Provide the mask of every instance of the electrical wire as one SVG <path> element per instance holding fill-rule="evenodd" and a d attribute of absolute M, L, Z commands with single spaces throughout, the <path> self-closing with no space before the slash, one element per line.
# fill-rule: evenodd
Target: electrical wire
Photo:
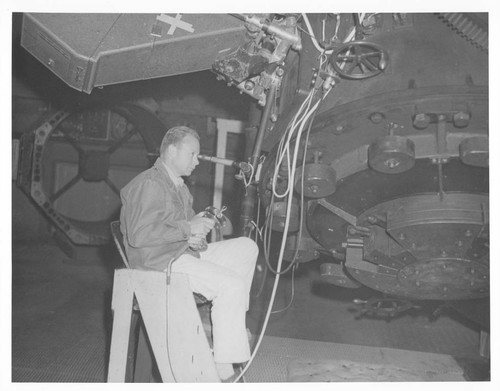
<path fill-rule="evenodd" d="M 170 324 L 169 320 L 170 298 L 170 294 L 169 290 L 170 286 L 170 276 L 166 275 L 166 317 L 165 321 L 166 325 L 165 324 L 166 330 L 166 348 L 169 365 L 172 376 L 175 382 L 177 383 L 177 381 L 172 365 L 172 363 L 170 351 Z"/>
<path fill-rule="evenodd" d="M 272 212 L 274 203 L 274 196 L 276 193 L 275 189 L 274 189 L 269 208 L 268 209 L 268 223 L 265 227 L 265 237 L 268 239 L 265 242 L 265 258 L 268 269 L 270 270 L 275 274 L 285 274 L 292 268 L 297 258 L 299 246 L 296 247 L 294 255 L 290 264 L 284 271 L 274 270 L 270 263 L 269 256 L 270 251 L 269 251 L 271 240 L 272 224 L 273 216 Z M 310 114 L 316 112 L 314 108 L 312 110 L 308 111 L 304 117 L 306 121 L 302 124 L 295 142 L 294 164 L 292 168 L 295 168 L 298 151 L 298 147 L 300 144 L 300 140 L 303 129 L 303 125 L 305 125 Z M 292 174 L 288 179 L 288 187 L 286 192 L 290 198 L 293 191 L 293 187 L 295 182 L 295 176 L 294 172 L 290 170 L 290 165 L 288 164 L 286 172 Z M 299 237 L 301 236 L 303 223 L 304 209 L 302 206 L 300 215 L 299 232 Z M 280 167 L 279 160 L 277 157 L 277 159 L 274 178 Z M 305 152 L 304 151 L 302 169 L 302 179 L 304 176 Z M 290 142 L 290 137 L 288 137 L 287 146 L 285 149 L 288 150 Z M 282 241 L 286 241 L 286 231 L 283 235 Z M 293 125 L 289 134 L 294 134 Z M 272 187 L 275 188 L 277 182 L 273 182 Z M 307 144 L 305 144 L 305 149 L 307 149 Z M 286 138 L 283 136 L 282 141 Z M 310 101 L 308 105 L 310 107 Z M 315 106 L 317 109 L 317 104 Z"/>
<path fill-rule="evenodd" d="M 320 53 L 324 53 L 328 55 L 333 54 L 333 49 L 325 50 L 319 43 L 315 35 L 308 17 L 307 14 L 303 13 L 302 16 L 306 25 L 308 32 L 307 32 L 310 37 L 312 42 L 314 46 Z M 353 28 L 342 43 L 346 43 L 352 40 L 355 36 L 356 32 L 356 28 Z M 365 13 L 358 13 L 359 23 L 360 25 L 365 16 Z M 336 36 L 337 30 L 334 36 Z"/>
<path fill-rule="evenodd" d="M 249 360 L 234 382 L 238 382 L 246 372 L 255 358 L 258 350 L 262 342 L 267 325 L 269 321 L 276 294 L 280 276 L 280 274 L 276 274 L 271 294 L 271 296 L 261 332 L 253 352 Z M 290 214 L 292 202 L 292 197 L 288 197 L 287 204 L 287 209 L 285 217 L 283 236 L 280 251 L 278 258 L 277 270 L 280 272 L 283 258 L 286 240 L 290 223 Z M 315 111 L 322 99 L 319 99 L 312 108 L 302 117 L 304 121 L 299 128 L 298 133 L 296 138 L 294 158 L 291 167 L 291 178 L 294 178 L 297 158 L 297 150 L 300 143 L 300 136 L 305 125 L 310 117 Z M 311 93 L 311 99 L 314 94 L 314 90 L 313 89 Z"/>
<path fill-rule="evenodd" d="M 250 176 L 249 174 L 248 180 L 243 170 L 240 170 L 240 175 L 242 176 L 244 184 L 245 190 L 246 193 L 247 189 L 252 183 L 255 172 L 255 170 L 252 164 L 249 163 L 249 164 L 251 171 Z"/>
<path fill-rule="evenodd" d="M 295 263 L 293 268 L 292 269 L 292 280 L 291 285 L 292 283 L 291 292 L 291 297 L 288 304 L 283 308 L 279 310 L 277 310 L 271 311 L 271 314 L 275 314 L 283 312 L 289 309 L 291 306 L 294 300 L 295 292 L 295 283 L 294 285 L 295 277 L 295 272 L 298 267 L 298 265 L 299 264 Z"/>
<path fill-rule="evenodd" d="M 282 199 L 288 195 L 283 234 L 276 270 L 274 282 L 268 307 L 261 331 L 255 347 L 248 362 L 234 381 L 236 383 L 242 378 L 255 358 L 263 338 L 271 315 L 274 302 L 280 277 L 282 273 L 281 269 L 286 241 L 290 223 L 290 215 L 293 197 L 292 197 L 298 153 L 301 138 L 305 125 L 309 123 L 306 135 L 306 142 L 304 145 L 304 149 L 302 169 L 302 190 L 303 187 L 305 159 L 309 136 L 315 116 L 320 105 L 332 89 L 331 85 L 323 94 L 311 108 L 312 101 L 318 89 L 313 88 L 308 95 L 300 107 L 297 113 L 287 127 L 280 141 L 274 175 L 273 174 L 271 203 L 267 210 L 264 239 L 267 232 L 272 223 L 272 206 L 275 196 Z M 279 196 L 276 192 L 276 181 L 280 167 L 283 162 L 285 155 L 287 160 L 287 172 L 289 176 L 287 190 Z M 289 308 L 293 302 L 294 294 L 294 273 L 297 266 L 296 259 L 299 247 L 298 244 L 290 266 L 287 269 L 293 268 L 292 285 L 292 294 L 290 302 L 285 308 L 273 313 L 281 312 Z M 265 256 L 268 262 L 269 258 L 270 236 L 268 245 L 263 239 Z M 292 162 L 290 162 L 290 141 L 295 138 L 294 152 L 292 156 Z M 299 236 L 301 236 L 301 232 L 303 220 L 303 206 L 304 200 L 302 191 L 301 196 L 302 210 Z M 324 56 L 320 56 L 320 65 L 322 66 L 326 61 Z"/>
<path fill-rule="evenodd" d="M 290 162 L 290 143 L 295 134 L 297 126 L 299 130 L 296 139 L 300 139 L 300 135 L 302 132 L 304 122 L 310 113 L 310 107 L 315 91 L 316 90 L 312 89 L 302 104 L 280 140 L 277 153 L 275 171 L 273 175 L 272 186 L 273 195 L 278 198 L 283 198 L 290 194 L 293 189 L 293 184 L 288 183 L 286 191 L 279 195 L 276 190 L 276 185 L 279 172 L 284 160 L 285 156 L 287 160 L 286 165 L 286 172 L 289 174 L 292 166 Z M 307 108 L 303 114 L 302 113 L 307 106 Z"/>

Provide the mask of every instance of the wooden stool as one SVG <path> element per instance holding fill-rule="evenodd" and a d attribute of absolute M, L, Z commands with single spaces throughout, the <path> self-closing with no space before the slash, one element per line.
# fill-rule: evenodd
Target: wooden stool
<path fill-rule="evenodd" d="M 108 373 L 108 382 L 121 382 L 125 381 L 134 298 L 140 311 L 159 371 L 163 382 L 220 382 L 213 358 L 192 292 L 189 286 L 188 278 L 185 274 L 172 273 L 170 285 L 166 283 L 166 273 L 131 269 L 120 269 L 115 271 L 112 301 L 112 309 L 114 314 Z"/>

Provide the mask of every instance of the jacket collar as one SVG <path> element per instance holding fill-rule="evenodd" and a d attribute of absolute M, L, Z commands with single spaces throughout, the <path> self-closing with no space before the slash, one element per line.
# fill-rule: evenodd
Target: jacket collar
<path fill-rule="evenodd" d="M 182 178 L 173 178 L 170 172 L 171 171 L 167 169 L 166 165 L 162 162 L 160 158 L 157 158 L 157 159 L 154 164 L 154 167 L 158 169 L 165 176 L 170 187 L 174 187 L 175 188 L 179 187 L 184 184 L 184 182 Z"/>

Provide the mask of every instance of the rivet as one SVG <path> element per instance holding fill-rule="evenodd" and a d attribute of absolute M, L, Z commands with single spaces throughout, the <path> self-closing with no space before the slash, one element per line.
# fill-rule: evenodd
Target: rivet
<path fill-rule="evenodd" d="M 457 245 L 458 247 L 462 247 L 463 245 L 463 241 L 462 240 L 458 240 Z"/>
<path fill-rule="evenodd" d="M 465 236 L 467 237 L 471 237 L 472 235 L 472 234 L 471 230 L 466 230 L 465 232 Z"/>
<path fill-rule="evenodd" d="M 375 112 L 371 113 L 369 118 L 372 123 L 377 124 L 381 122 L 384 118 L 384 116 L 382 113 L 378 112 Z"/>
<path fill-rule="evenodd" d="M 398 237 L 400 240 L 404 240 L 406 239 L 406 235 L 404 233 L 400 233 Z"/>
<path fill-rule="evenodd" d="M 400 163 L 397 159 L 393 158 L 390 158 L 384 162 L 384 165 L 388 167 L 389 169 L 393 169 L 400 165 Z"/>

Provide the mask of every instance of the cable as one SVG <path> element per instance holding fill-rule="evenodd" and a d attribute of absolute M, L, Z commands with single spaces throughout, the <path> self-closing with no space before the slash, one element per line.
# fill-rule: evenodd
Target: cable
<path fill-rule="evenodd" d="M 169 365 L 173 378 L 176 383 L 178 382 L 175 376 L 174 370 L 173 370 L 171 357 L 170 350 L 170 326 L 169 320 L 170 298 L 170 294 L 169 290 L 170 286 L 170 277 L 171 276 L 167 275 L 166 286 L 166 317 L 165 321 L 166 325 L 166 346 L 167 354 Z"/>
<path fill-rule="evenodd" d="M 264 239 L 272 221 L 272 205 L 275 197 L 282 198 L 289 194 L 287 201 L 287 206 L 283 234 L 275 277 L 270 300 L 262 328 L 258 340 L 249 360 L 234 382 L 238 382 L 246 372 L 255 358 L 258 350 L 263 339 L 270 317 L 276 294 L 280 276 L 282 275 L 281 269 L 286 241 L 290 223 L 290 215 L 293 197 L 292 196 L 293 188 L 295 181 L 295 176 L 296 166 L 301 137 L 305 126 L 311 117 L 306 135 L 308 140 L 317 109 L 332 89 L 332 86 L 324 92 L 322 97 L 311 107 L 312 100 L 317 90 L 313 88 L 309 93 L 291 122 L 287 127 L 280 141 L 277 156 L 277 162 L 281 163 L 276 165 L 272 185 L 273 189 L 270 206 L 267 211 L 267 220 L 271 222 L 264 226 L 265 230 Z M 287 160 L 287 171 L 289 174 L 288 187 L 283 195 L 277 195 L 276 190 L 276 184 L 277 174 L 286 153 Z M 263 239 L 265 256 L 269 267 L 269 255 L 270 235 L 268 246 Z M 290 141 L 295 138 L 294 152 L 292 156 L 292 161 L 290 165 Z M 307 140 L 304 148 L 304 152 L 302 170 L 302 182 L 304 175 L 305 158 L 307 147 Z M 298 251 L 298 245 L 293 260 L 293 261 L 286 271 L 293 267 L 294 273 L 296 266 L 295 262 Z M 292 299 L 284 311 L 292 304 L 294 295 L 292 293 Z M 294 138 L 295 131 L 298 126 L 297 134 Z M 303 204 L 303 190 L 301 199 Z M 305 106 L 307 108 L 303 114 Z"/>
<path fill-rule="evenodd" d="M 279 310 L 277 310 L 271 311 L 271 314 L 275 314 L 283 312 L 290 308 L 293 302 L 295 294 L 295 288 L 294 283 L 295 275 L 295 271 L 298 267 L 298 266 L 297 262 L 292 269 L 292 278 L 291 297 L 289 303 L 283 308 Z"/>
<path fill-rule="evenodd" d="M 319 52 L 324 53 L 329 55 L 333 53 L 333 49 L 324 50 L 323 46 L 322 48 L 316 38 L 310 22 L 307 16 L 308 15 L 304 13 L 300 15 L 302 15 L 305 23 L 308 30 L 308 34 L 311 38 L 311 40 L 314 46 Z M 353 27 L 343 42 L 346 43 L 352 40 L 355 37 L 356 29 L 357 28 Z M 359 23 L 360 25 L 365 16 L 365 13 L 358 13 Z M 338 34 L 336 30 L 334 37 Z"/>
<path fill-rule="evenodd" d="M 241 379 L 248 369 L 253 361 L 263 339 L 266 328 L 269 321 L 279 281 L 280 274 L 276 274 L 269 304 L 260 335 L 256 345 L 249 360 L 239 375 L 234 382 L 237 382 Z M 281 245 L 278 261 L 277 270 L 281 270 L 286 239 L 285 239 L 288 232 L 290 221 L 290 213 L 292 202 L 292 197 L 289 197 L 287 203 L 287 210 L 285 219 L 283 239 Z M 318 107 L 320 100 L 313 106 L 313 109 L 306 113 L 303 117 L 305 121 L 299 129 L 299 133 L 297 137 L 297 141 L 295 147 L 295 152 L 296 152 L 300 141 L 300 135 L 307 120 L 310 116 Z M 291 177 L 294 177 L 297 154 L 295 153 L 293 163 L 291 167 Z M 310 92 L 311 99 L 315 92 Z"/>
<path fill-rule="evenodd" d="M 304 13 L 302 13 L 303 18 L 307 28 L 313 44 L 317 50 L 321 52 L 326 52 L 324 53 L 329 54 L 333 53 L 333 49 L 327 50 L 326 50 L 320 46 L 316 38 L 313 30 L 307 15 Z"/>
<path fill-rule="evenodd" d="M 255 170 L 252 164 L 249 164 L 249 165 L 251 172 L 247 180 L 244 170 L 243 172 L 243 169 L 240 170 L 240 174 L 242 177 L 244 183 L 245 191 L 246 192 L 248 187 L 250 186 L 253 180 L 253 175 L 254 177 Z"/>

